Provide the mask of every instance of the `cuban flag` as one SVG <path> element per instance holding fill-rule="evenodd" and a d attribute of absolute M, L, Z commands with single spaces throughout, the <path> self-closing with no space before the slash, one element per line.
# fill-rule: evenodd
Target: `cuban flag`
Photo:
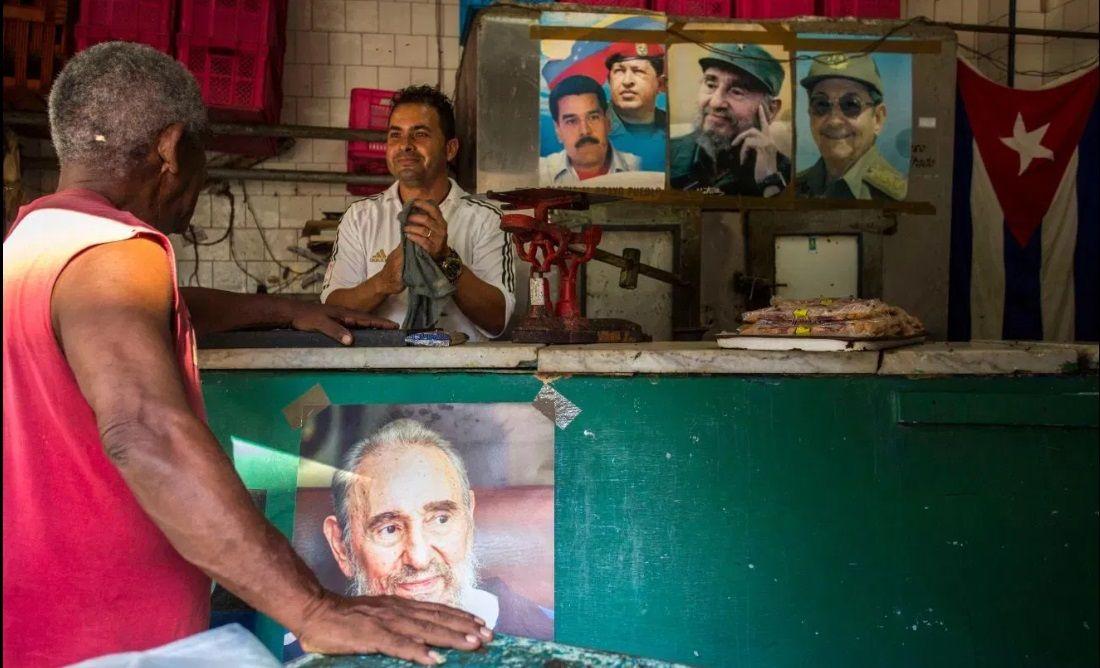
<path fill-rule="evenodd" d="M 952 212 L 949 311 L 949 336 L 952 340 L 991 339 L 1067 341 L 1096 341 L 1098 337 L 1098 283 L 1100 279 L 1100 108 L 1097 104 L 1098 70 L 1096 66 L 1037 90 L 1013 90 L 989 80 L 962 59 L 958 64 Z"/>

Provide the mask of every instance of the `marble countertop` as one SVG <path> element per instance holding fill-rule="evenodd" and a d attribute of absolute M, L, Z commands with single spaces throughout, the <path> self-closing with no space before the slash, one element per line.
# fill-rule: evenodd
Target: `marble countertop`
<path fill-rule="evenodd" d="M 539 344 L 518 344 L 507 342 L 495 343 L 468 343 L 452 347 L 434 347 L 281 348 L 199 349 L 197 355 L 200 369 L 353 369 L 378 370 L 407 369 L 536 369 Z"/>
<path fill-rule="evenodd" d="M 928 343 L 886 351 L 832 352 L 776 351 L 750 351 L 718 348 L 715 341 L 555 346 L 507 343 L 470 343 L 448 348 L 417 348 L 205 349 L 197 351 L 201 369 L 352 369 L 375 370 L 411 369 L 498 370 L 526 370 L 549 374 L 754 374 L 1004 375 L 1009 374 L 1060 374 L 1097 371 L 1100 347 L 1095 344 L 1067 344 L 1015 342 Z"/>

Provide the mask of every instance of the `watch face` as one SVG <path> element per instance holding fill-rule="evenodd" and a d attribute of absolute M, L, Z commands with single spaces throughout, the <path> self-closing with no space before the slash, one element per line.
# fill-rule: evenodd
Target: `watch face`
<path fill-rule="evenodd" d="M 452 250 L 450 254 L 445 258 L 441 266 L 441 269 L 445 276 L 452 282 L 456 280 L 461 270 L 461 261 L 458 255 Z"/>

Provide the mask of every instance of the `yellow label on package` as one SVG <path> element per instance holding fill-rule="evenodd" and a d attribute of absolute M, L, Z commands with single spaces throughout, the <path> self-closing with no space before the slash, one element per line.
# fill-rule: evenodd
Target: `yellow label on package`
<path fill-rule="evenodd" d="M 834 300 L 830 298 L 825 298 L 820 300 L 820 304 L 824 306 L 828 306 L 832 304 Z"/>
<path fill-rule="evenodd" d="M 793 311 L 793 316 L 794 314 L 795 319 L 807 319 L 808 315 L 808 310 L 805 308 L 798 308 Z"/>
<path fill-rule="evenodd" d="M 812 333 L 812 328 L 808 326 L 800 325 L 795 328 L 794 332 L 796 336 L 808 336 Z"/>

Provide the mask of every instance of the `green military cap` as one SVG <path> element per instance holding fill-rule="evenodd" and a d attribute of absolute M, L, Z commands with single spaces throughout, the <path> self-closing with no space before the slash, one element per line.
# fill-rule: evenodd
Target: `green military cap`
<path fill-rule="evenodd" d="M 869 54 L 825 54 L 814 59 L 807 75 L 799 83 L 809 92 L 818 81 L 828 78 L 844 78 L 859 82 L 870 88 L 880 96 L 884 95 L 880 74 L 876 64 Z"/>
<path fill-rule="evenodd" d="M 760 82 L 771 95 L 778 95 L 784 79 L 784 71 L 779 62 L 769 53 L 757 44 L 748 43 L 746 44 L 720 44 L 714 46 L 715 50 L 699 60 L 699 64 L 704 70 L 709 67 L 729 68 L 731 66 L 747 73 Z"/>

